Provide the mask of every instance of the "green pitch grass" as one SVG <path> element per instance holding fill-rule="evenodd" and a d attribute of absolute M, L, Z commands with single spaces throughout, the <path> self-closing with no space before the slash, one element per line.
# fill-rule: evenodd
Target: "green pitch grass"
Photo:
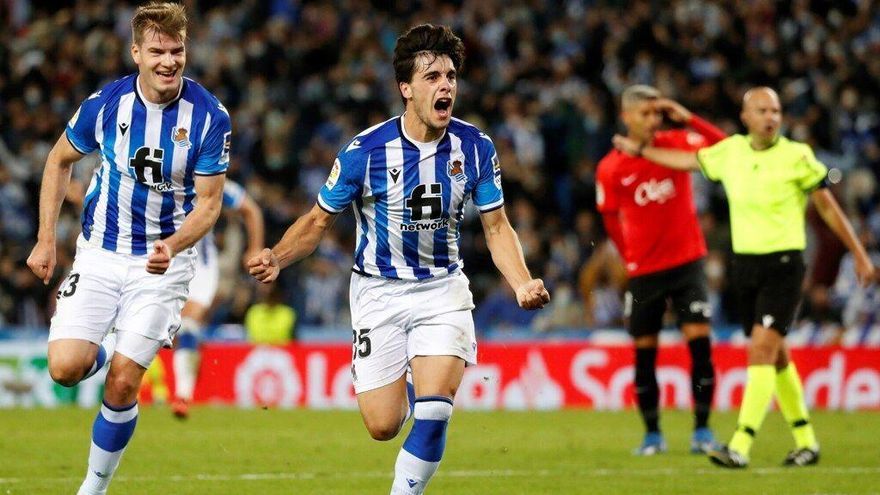
<path fill-rule="evenodd" d="M 779 464 L 793 443 L 778 411 L 770 414 L 755 444 L 751 467 L 741 472 L 714 468 L 705 457 L 689 455 L 690 417 L 684 412 L 665 412 L 662 422 L 671 452 L 652 458 L 635 458 L 629 452 L 641 439 L 641 428 L 636 412 L 612 413 L 580 411 L 548 412 L 456 412 L 453 417 L 444 460 L 427 493 L 453 495 L 705 493 L 720 494 L 880 493 L 880 413 L 815 413 L 813 420 L 823 445 L 821 465 L 808 468 L 782 468 Z M 370 440 L 356 412 L 255 410 L 196 408 L 188 422 L 176 421 L 164 407 L 142 407 L 138 427 L 109 492 L 118 494 L 388 494 L 396 455 L 405 433 L 387 444 Z M 0 410 L 0 494 L 43 494 L 74 493 L 85 470 L 90 430 L 95 411 L 69 408 L 54 410 Z M 734 428 L 735 416 L 729 412 L 712 417 L 717 431 L 725 441 Z"/>

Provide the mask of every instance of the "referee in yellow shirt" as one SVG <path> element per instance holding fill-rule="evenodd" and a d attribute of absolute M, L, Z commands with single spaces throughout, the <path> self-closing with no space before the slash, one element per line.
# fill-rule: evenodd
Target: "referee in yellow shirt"
<path fill-rule="evenodd" d="M 615 135 L 614 144 L 620 151 L 642 156 L 656 163 L 680 170 L 700 170 L 708 179 L 722 182 L 728 198 L 734 256 L 731 277 L 745 334 L 749 336 L 747 380 L 736 430 L 729 444 L 709 453 L 710 459 L 719 466 L 742 469 L 748 465 L 750 448 L 775 392 L 779 407 L 792 431 L 796 446 L 785 458 L 784 466 L 803 466 L 815 464 L 819 461 L 819 446 L 809 419 L 800 378 L 789 354 L 784 338 L 794 318 L 799 304 L 805 268 L 802 253 L 806 245 L 805 212 L 808 199 L 812 199 L 823 219 L 855 256 L 857 274 L 861 283 L 867 285 L 875 278 L 875 269 L 842 210 L 826 186 L 827 167 L 817 160 L 809 145 L 789 140 L 779 134 L 782 117 L 780 101 L 775 91 L 767 86 L 750 89 L 744 96 L 741 117 L 749 135 L 734 135 L 696 153 L 643 146 L 625 137 Z"/>

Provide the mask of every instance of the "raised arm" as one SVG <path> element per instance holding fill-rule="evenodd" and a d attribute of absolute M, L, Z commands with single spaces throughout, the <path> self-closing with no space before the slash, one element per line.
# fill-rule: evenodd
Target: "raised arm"
<path fill-rule="evenodd" d="M 266 248 L 256 256 L 250 259 L 247 264 L 250 274 L 263 283 L 269 283 L 275 280 L 282 269 L 310 255 L 317 247 L 326 232 L 332 225 L 335 220 L 336 216 L 315 205 L 309 212 L 296 220 L 292 226 L 288 228 L 281 240 L 271 249 Z"/>
<path fill-rule="evenodd" d="M 541 308 L 550 301 L 549 293 L 545 288 L 542 280 L 532 278 L 525 263 L 521 245 L 516 233 L 510 224 L 503 207 L 481 214 L 481 220 L 488 247 L 494 264 L 499 270 L 515 293 L 518 303 L 522 308 L 531 310 Z"/>
<path fill-rule="evenodd" d="M 614 135 L 613 142 L 615 148 L 624 153 L 634 156 L 641 156 L 653 162 L 666 167 L 678 170 L 693 171 L 700 169 L 695 152 L 677 150 L 673 149 L 659 148 L 651 146 L 643 146 L 634 140 L 621 135 Z"/>
<path fill-rule="evenodd" d="M 73 163 L 81 159 L 83 155 L 72 146 L 66 136 L 61 135 L 47 157 L 41 184 L 39 203 L 39 223 L 37 241 L 27 260 L 27 265 L 37 277 L 43 280 L 44 284 L 48 284 L 54 271 L 56 263 L 56 227 L 62 203 L 66 195 L 70 180 Z"/>
<path fill-rule="evenodd" d="M 724 131 L 693 113 L 676 101 L 666 98 L 660 98 L 656 103 L 658 109 L 666 114 L 671 119 L 676 122 L 687 125 L 705 138 L 708 145 L 712 145 L 727 137 Z"/>
<path fill-rule="evenodd" d="M 827 188 L 820 188 L 811 193 L 811 198 L 824 221 L 854 255 L 855 268 L 860 284 L 866 286 L 874 281 L 876 275 L 876 271 L 870 258 L 847 218 L 834 197 Z"/>
<path fill-rule="evenodd" d="M 220 213 L 222 205 L 222 195 L 225 179 L 225 174 L 207 176 L 195 175 L 195 182 L 196 204 L 193 210 L 189 213 L 179 229 L 166 239 L 155 241 L 153 250 L 149 256 L 146 269 L 149 273 L 158 274 L 164 273 L 170 265 L 171 259 L 178 253 L 192 246 L 212 229 Z"/>

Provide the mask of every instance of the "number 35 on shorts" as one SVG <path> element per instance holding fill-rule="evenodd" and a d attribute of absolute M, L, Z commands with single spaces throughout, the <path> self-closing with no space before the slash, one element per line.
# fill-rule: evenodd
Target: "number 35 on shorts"
<path fill-rule="evenodd" d="M 63 297 L 69 297 L 74 295 L 77 289 L 77 285 L 79 281 L 80 277 L 80 273 L 70 273 L 63 284 L 59 288 L 58 292 L 56 294 L 56 299 L 60 299 Z"/>
<path fill-rule="evenodd" d="M 370 337 L 368 335 L 371 329 L 368 328 L 364 329 L 353 329 L 353 343 L 352 360 L 354 360 L 358 357 L 365 358 L 369 356 L 372 350 Z"/>

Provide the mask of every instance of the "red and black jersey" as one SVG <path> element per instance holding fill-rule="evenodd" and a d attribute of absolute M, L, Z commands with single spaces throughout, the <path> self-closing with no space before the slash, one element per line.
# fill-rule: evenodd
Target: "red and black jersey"
<path fill-rule="evenodd" d="M 652 273 L 681 265 L 705 256 L 707 250 L 694 205 L 690 172 L 678 171 L 658 165 L 642 157 L 631 156 L 617 150 L 613 150 L 599 162 L 597 173 L 597 205 L 604 218 L 609 233 L 625 260 L 628 273 L 631 277 Z M 692 151 L 711 145 L 725 137 L 724 132 L 695 116 L 690 123 L 694 131 L 680 129 L 657 132 L 652 143 L 654 147 L 678 149 Z"/>

